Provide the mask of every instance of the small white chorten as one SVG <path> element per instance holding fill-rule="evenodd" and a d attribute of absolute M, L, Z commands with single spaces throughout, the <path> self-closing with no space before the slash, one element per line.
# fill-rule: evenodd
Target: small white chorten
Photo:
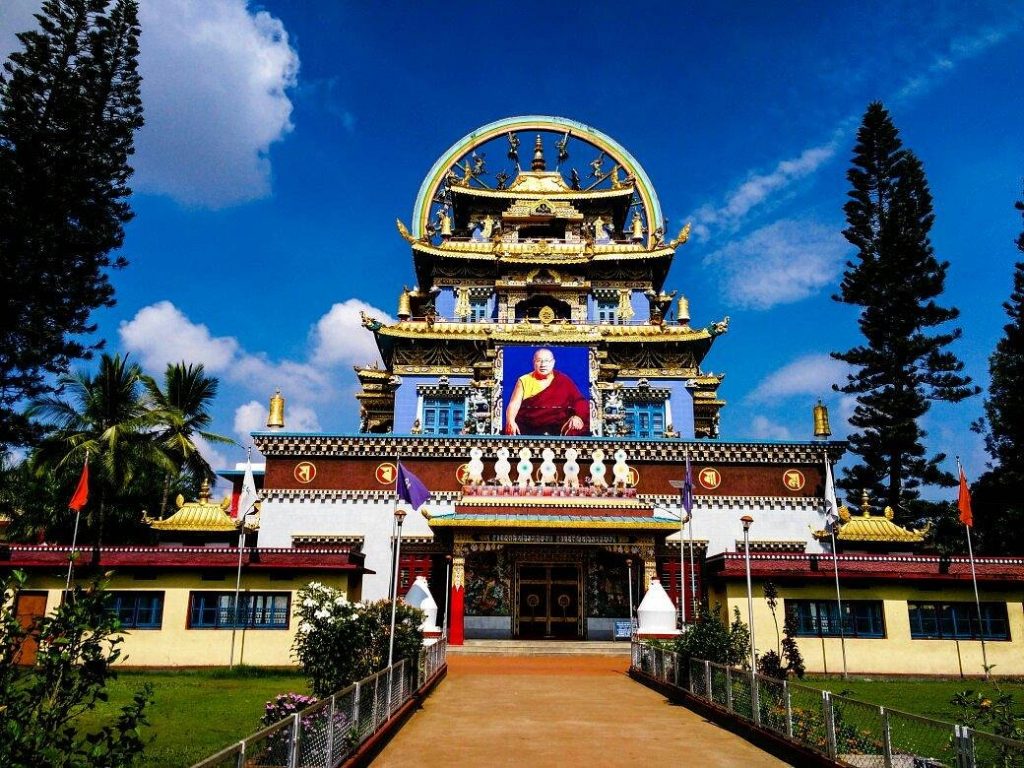
<path fill-rule="evenodd" d="M 404 599 L 407 604 L 419 608 L 425 612 L 426 616 L 420 627 L 425 638 L 439 637 L 441 633 L 437 623 L 438 606 L 431 593 L 426 578 L 418 575 L 414 581 Z"/>
<path fill-rule="evenodd" d="M 650 586 L 637 609 L 638 621 L 637 636 L 653 638 L 666 638 L 678 636 L 679 631 L 676 627 L 676 608 L 658 580 L 652 578 Z"/>

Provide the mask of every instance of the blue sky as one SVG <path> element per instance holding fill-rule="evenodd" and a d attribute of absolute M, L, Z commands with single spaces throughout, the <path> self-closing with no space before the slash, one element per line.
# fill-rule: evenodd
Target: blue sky
<path fill-rule="evenodd" d="M 809 439 L 811 405 L 821 396 L 831 407 L 834 432 L 842 437 L 852 403 L 829 390 L 843 371 L 827 354 L 858 342 L 855 311 L 830 300 L 852 250 L 841 237 L 849 161 L 857 123 L 870 100 L 881 99 L 889 108 L 907 146 L 922 158 L 935 200 L 934 247 L 950 265 L 945 302 L 960 307 L 963 338 L 954 348 L 978 383 L 987 384 L 987 358 L 1001 333 L 1021 219 L 1012 209 L 1024 177 L 1024 56 L 1024 6 L 1015 2 L 699 3 L 443 3 L 268 2 L 257 5 L 237 0 L 142 0 L 142 63 L 147 124 L 138 137 L 134 206 L 124 251 L 132 265 L 114 276 L 118 305 L 96 316 L 109 349 L 129 352 L 154 372 L 182 357 L 203 363 L 223 381 L 214 428 L 240 440 L 264 422 L 268 398 L 278 386 L 288 399 L 288 427 L 346 431 L 357 425 L 352 365 L 374 359 L 371 336 L 357 327 L 358 311 L 392 315 L 401 286 L 413 282 L 409 249 L 394 228 L 396 216 L 408 222 L 418 186 L 436 158 L 465 133 L 493 120 L 517 114 L 556 114 L 590 124 L 619 141 L 641 162 L 657 189 L 671 233 L 692 220 L 695 234 L 680 250 L 666 286 L 689 296 L 694 326 L 731 316 L 730 328 L 705 361 L 705 369 L 725 373 L 723 439 Z M 933 448 L 963 455 L 970 474 L 980 474 L 986 456 L 966 426 L 983 412 L 979 396 L 956 406 L 936 406 L 924 421 Z M 12 0 L 0 12 L 0 55 L 14 47 L 13 32 L 31 23 L 34 0 Z M 221 465 L 244 459 L 244 451 L 217 447 L 209 456 Z"/>

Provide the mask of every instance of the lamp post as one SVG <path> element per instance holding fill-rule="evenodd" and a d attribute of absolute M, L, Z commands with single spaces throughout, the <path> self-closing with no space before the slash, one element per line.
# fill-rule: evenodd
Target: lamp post
<path fill-rule="evenodd" d="M 392 604 L 391 609 L 390 634 L 389 641 L 388 667 L 392 666 L 393 662 L 394 640 L 396 617 L 396 609 L 399 575 L 400 547 L 403 523 L 407 514 L 404 509 L 396 508 L 394 514 L 396 525 L 395 553 L 393 567 L 394 574 L 391 600 Z"/>
<path fill-rule="evenodd" d="M 632 576 L 632 570 L 633 558 L 626 558 L 628 584 L 629 602 L 629 609 L 630 631 L 632 635 L 633 622 L 634 618 L 633 603 Z"/>
<path fill-rule="evenodd" d="M 751 695 L 752 711 L 755 723 L 760 724 L 759 694 L 758 693 L 755 642 L 755 634 L 753 618 L 753 608 L 749 540 L 749 528 L 754 521 L 751 516 L 746 515 L 741 518 L 743 527 L 747 586 L 748 620 L 750 643 L 751 689 Z"/>
<path fill-rule="evenodd" d="M 241 579 L 245 538 L 246 533 L 245 528 L 245 521 L 248 516 L 256 513 L 258 511 L 254 508 L 241 515 L 240 530 L 238 548 L 239 552 L 238 559 L 233 608 L 234 606 L 233 617 L 230 654 L 229 661 L 229 669 L 233 668 L 234 662 L 234 653 L 239 616 L 240 581 Z"/>

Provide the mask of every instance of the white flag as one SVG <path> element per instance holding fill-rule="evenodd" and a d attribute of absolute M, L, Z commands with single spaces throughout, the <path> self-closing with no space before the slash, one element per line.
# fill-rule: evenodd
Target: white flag
<path fill-rule="evenodd" d="M 237 514 L 239 521 L 252 510 L 255 504 L 259 501 L 259 497 L 256 488 L 252 469 L 251 460 L 248 460 L 239 498 Z"/>
<path fill-rule="evenodd" d="M 830 462 L 826 461 L 826 480 L 824 493 L 826 510 L 825 514 L 826 518 L 826 524 L 830 527 L 834 526 L 839 520 L 838 503 L 836 496 L 833 476 Z"/>

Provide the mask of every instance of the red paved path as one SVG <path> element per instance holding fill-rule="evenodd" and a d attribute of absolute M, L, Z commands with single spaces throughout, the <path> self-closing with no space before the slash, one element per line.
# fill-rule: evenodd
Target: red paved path
<path fill-rule="evenodd" d="M 644 768 L 660 766 L 742 766 L 750 768 L 787 765 L 685 708 L 668 703 L 664 697 L 627 677 L 629 658 L 593 656 L 489 656 L 449 655 L 449 674 L 373 763 L 374 768 L 434 768 L 521 766 L 585 766 L 589 768 L 628 765 Z"/>

